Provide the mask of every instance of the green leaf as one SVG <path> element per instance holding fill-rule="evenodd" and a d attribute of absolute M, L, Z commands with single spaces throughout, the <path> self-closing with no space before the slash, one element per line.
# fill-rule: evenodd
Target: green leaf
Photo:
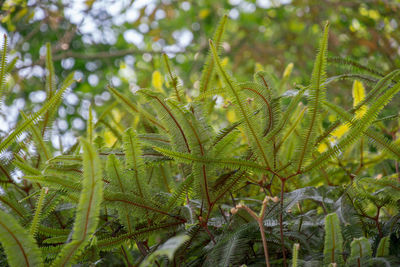
<path fill-rule="evenodd" d="M 215 60 L 216 67 L 228 89 L 230 93 L 234 100 L 234 105 L 237 112 L 243 118 L 247 136 L 251 142 L 252 146 L 255 150 L 259 158 L 263 161 L 265 165 L 269 168 L 269 164 L 268 157 L 266 153 L 266 145 L 262 138 L 263 134 L 259 124 L 255 121 L 250 119 L 250 112 L 248 106 L 244 104 L 244 98 L 240 87 L 237 83 L 232 77 L 227 74 L 223 68 L 216 49 L 212 41 L 210 39 L 210 45 L 214 60 Z"/>
<path fill-rule="evenodd" d="M 213 76 L 215 72 L 213 56 L 210 52 L 207 57 L 200 81 L 200 92 L 203 93 L 207 91 L 210 86 Z M 212 39 L 216 46 L 217 47 L 219 47 L 225 28 L 225 26 L 227 22 L 227 15 L 224 15 L 221 19 L 216 30 Z"/>
<path fill-rule="evenodd" d="M 73 82 L 73 73 L 71 73 L 66 79 L 61 87 L 55 95 L 48 101 L 43 105 L 39 111 L 30 116 L 21 124 L 17 126 L 17 128 L 0 143 L 0 153 L 7 149 L 9 145 L 16 140 L 16 138 L 32 124 L 36 123 L 45 113 L 56 105 L 62 97 L 65 91 Z"/>
<path fill-rule="evenodd" d="M 8 262 L 11 267 L 20 267 L 25 266 L 30 267 L 43 266 L 40 250 L 36 244 L 34 238 L 9 214 L 1 210 L 0 211 L 0 241 L 4 249 L 7 256 Z"/>
<path fill-rule="evenodd" d="M 350 257 L 348 261 L 348 263 L 356 264 L 361 264 L 364 266 L 366 265 L 366 261 L 367 261 L 372 257 L 372 253 L 371 246 L 367 238 L 363 237 L 359 238 L 357 238 L 352 241 L 350 246 L 351 248 L 351 252 Z"/>
<path fill-rule="evenodd" d="M 343 240 L 342 233 L 341 235 L 341 230 L 338 217 L 336 213 L 331 213 L 326 216 L 325 221 L 325 230 L 324 253 L 324 265 L 328 265 L 331 263 L 336 263 L 338 266 L 342 266 L 343 262 L 343 255 L 342 257 L 343 250 L 342 246 Z"/>
<path fill-rule="evenodd" d="M 171 238 L 164 243 L 158 249 L 152 253 L 141 263 L 140 267 L 150 266 L 153 265 L 155 260 L 160 256 L 167 256 L 169 260 L 173 260 L 175 252 L 187 241 L 191 238 L 187 235 L 180 235 Z"/>
<path fill-rule="evenodd" d="M 383 237 L 380 241 L 376 252 L 376 256 L 379 257 L 385 257 L 389 255 L 390 237 L 391 236 L 385 236 L 387 237 Z"/>
<path fill-rule="evenodd" d="M 296 243 L 293 246 L 293 250 L 292 263 L 292 267 L 298 267 L 298 257 L 300 246 L 300 244 Z"/>
<path fill-rule="evenodd" d="M 308 109 L 308 117 L 306 122 L 307 124 L 305 133 L 299 149 L 299 153 L 297 161 L 297 170 L 300 171 L 302 167 L 305 160 L 312 150 L 315 138 L 316 138 L 317 130 L 320 127 L 321 121 L 322 102 L 325 100 L 325 87 L 326 75 L 327 55 L 328 39 L 329 23 L 326 23 L 323 35 L 320 41 L 319 51 L 316 58 L 311 78 L 311 83 L 309 91 L 309 95 L 308 100 L 309 100 Z"/>
<path fill-rule="evenodd" d="M 93 146 L 81 137 L 81 143 L 83 147 L 83 186 L 79 201 L 77 208 L 77 212 L 73 229 L 72 241 L 64 246 L 57 258 L 51 265 L 55 267 L 62 266 L 70 266 L 73 262 L 75 255 L 88 244 L 90 238 L 96 230 L 99 218 L 101 204 L 103 197 L 102 164 Z"/>
<path fill-rule="evenodd" d="M 4 38 L 3 47 L 1 52 L 0 71 L 0 106 L 2 102 L 2 97 L 4 89 L 6 72 L 6 65 L 5 67 L 7 52 L 7 36 L 8 35 L 4 34 Z"/>

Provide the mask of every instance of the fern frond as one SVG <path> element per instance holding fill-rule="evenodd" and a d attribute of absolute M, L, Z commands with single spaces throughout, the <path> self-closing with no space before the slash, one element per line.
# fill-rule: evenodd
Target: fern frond
<path fill-rule="evenodd" d="M 179 162 L 191 164 L 189 163 L 196 162 L 207 164 L 213 164 L 218 165 L 221 167 L 232 169 L 239 169 L 253 171 L 259 173 L 264 173 L 270 169 L 265 166 L 263 166 L 253 162 L 254 161 L 249 161 L 231 158 L 227 158 L 217 159 L 206 157 L 197 157 L 191 154 L 186 153 L 182 153 L 158 147 L 154 147 L 155 150 L 161 153 L 166 156 L 173 158 Z"/>
<path fill-rule="evenodd" d="M 2 97 L 4 89 L 5 83 L 6 69 L 6 65 L 7 47 L 7 39 L 8 39 L 6 34 L 4 34 L 4 40 L 2 49 L 1 53 L 0 70 L 0 106 L 2 103 Z"/>
<path fill-rule="evenodd" d="M 147 227 L 143 229 L 137 230 L 131 233 L 124 234 L 119 236 L 100 240 L 97 242 L 97 246 L 102 250 L 110 250 L 120 245 L 128 240 L 133 238 L 138 239 L 143 239 L 147 237 L 156 232 L 158 236 L 162 231 L 173 231 L 185 222 L 180 221 L 176 222 L 172 222 L 162 223 L 152 226 Z"/>
<path fill-rule="evenodd" d="M 325 152 L 320 155 L 310 163 L 306 168 L 306 172 L 324 163 L 329 158 L 337 154 L 347 146 L 355 142 L 360 135 L 365 133 L 370 125 L 374 122 L 379 113 L 388 103 L 392 98 L 400 89 L 400 83 L 397 83 L 392 87 L 387 90 L 374 102 L 363 116 L 362 118 L 358 119 L 353 119 L 351 123 L 351 127 L 346 136 L 340 139 L 339 143 L 333 147 L 330 148 Z"/>
<path fill-rule="evenodd" d="M 316 135 L 317 130 L 321 122 L 321 110 L 322 102 L 325 98 L 325 86 L 324 84 L 326 80 L 326 68 L 328 40 L 329 23 L 326 23 L 323 35 L 320 41 L 319 51 L 315 62 L 311 78 L 311 82 L 309 94 L 309 99 L 310 103 L 308 106 L 308 117 L 306 129 L 303 140 L 300 145 L 298 158 L 297 159 L 297 171 L 300 171 L 303 165 L 303 163 L 311 152 Z"/>
<path fill-rule="evenodd" d="M 43 206 L 43 202 L 48 189 L 44 187 L 43 187 L 40 192 L 36 205 L 35 213 L 34 214 L 30 228 L 29 234 L 34 237 L 35 237 L 36 234 L 38 229 L 38 224 L 40 223 L 42 210 Z"/>
<path fill-rule="evenodd" d="M 8 259 L 8 263 L 12 266 L 18 267 L 23 266 L 31 267 L 38 266 L 43 266 L 43 262 L 42 260 L 40 251 L 32 236 L 9 214 L 1 210 L 0 211 L 0 241 L 6 253 Z"/>
<path fill-rule="evenodd" d="M 142 116 L 154 125 L 156 126 L 160 129 L 164 131 L 166 131 L 165 127 L 161 124 L 158 121 L 155 117 L 140 107 L 136 105 L 124 95 L 116 90 L 116 89 L 110 86 L 108 86 L 108 88 L 117 100 L 120 103 L 127 108 L 127 111 L 134 115 L 140 115 Z"/>
<path fill-rule="evenodd" d="M 200 81 L 200 93 L 203 93 L 207 91 L 211 83 L 213 76 L 215 72 L 213 56 L 212 53 L 209 53 L 206 60 Z M 225 28 L 226 22 L 227 24 L 227 15 L 224 15 L 219 22 L 216 30 L 212 39 L 216 46 L 217 47 L 219 47 Z"/>
<path fill-rule="evenodd" d="M 239 114 L 243 117 L 244 123 L 248 137 L 252 141 L 254 149 L 261 160 L 263 160 L 264 164 L 269 168 L 269 163 L 268 158 L 265 152 L 266 146 L 262 139 L 262 133 L 258 124 L 255 123 L 255 121 L 250 119 L 249 115 L 250 113 L 247 106 L 243 103 L 243 99 L 240 88 L 234 80 L 225 71 L 221 63 L 216 49 L 212 41 L 210 39 L 210 45 L 213 57 L 215 61 L 216 67 L 232 96 L 234 100 L 235 104 L 235 108 Z"/>
<path fill-rule="evenodd" d="M 338 217 L 336 213 L 330 213 L 325 218 L 325 230 L 324 253 L 324 265 L 328 265 L 331 263 L 335 263 L 340 266 L 344 263 L 342 255 L 343 251 L 342 245 L 343 241 Z"/>
<path fill-rule="evenodd" d="M 54 93 L 56 89 L 56 80 L 54 67 L 52 59 L 52 52 L 51 45 L 48 41 L 48 43 L 46 43 L 46 67 L 47 71 L 46 80 L 46 95 L 47 93 L 46 101 L 50 100 Z M 57 109 L 55 108 L 47 111 L 46 112 L 43 117 L 43 124 L 42 133 L 43 135 L 46 129 L 46 128 L 50 123 L 51 117 L 55 115 Z"/>
<path fill-rule="evenodd" d="M 1 203 L 3 207 L 7 207 L 7 210 L 10 209 L 12 214 L 18 216 L 22 222 L 26 222 L 28 220 L 29 216 L 26 216 L 29 214 L 27 209 L 14 198 L 13 199 L 10 195 L 4 194 L 5 195 L 0 195 L 0 203 Z"/>
<path fill-rule="evenodd" d="M 93 115 L 92 106 L 90 103 L 89 110 L 87 125 L 87 137 L 90 144 L 94 143 L 93 142 L 94 134 L 94 126 Z"/>
<path fill-rule="evenodd" d="M 24 176 L 24 179 L 34 182 L 36 182 L 47 186 L 56 190 L 64 189 L 68 189 L 72 191 L 79 191 L 82 187 L 81 183 L 80 182 L 73 179 L 51 175 L 27 175 L 29 176 Z"/>
<path fill-rule="evenodd" d="M 73 229 L 72 241 L 64 246 L 57 258 L 52 264 L 52 266 L 63 266 L 70 265 L 78 251 L 84 247 L 89 241 L 89 239 L 96 229 L 98 222 L 101 204 L 103 196 L 103 188 L 101 164 L 100 160 L 93 146 L 83 139 L 80 140 L 83 147 L 83 160 L 84 174 L 83 187 L 77 208 L 77 212 Z"/>
<path fill-rule="evenodd" d="M 173 101 L 168 101 L 168 103 L 174 113 L 177 114 L 182 126 L 184 131 L 187 135 L 188 140 L 191 150 L 191 154 L 201 157 L 205 157 L 206 153 L 205 146 L 209 140 L 208 135 L 206 129 L 202 129 L 200 125 L 194 115 L 194 114 L 185 110 L 176 103 Z M 202 196 L 206 199 L 208 204 L 210 205 L 211 201 L 208 182 L 210 176 L 209 169 L 205 164 L 194 163 L 192 166 L 192 172 L 196 178 L 196 182 L 200 185 Z"/>
<path fill-rule="evenodd" d="M 155 109 L 158 115 L 160 120 L 163 121 L 166 127 L 175 147 L 177 150 L 191 152 L 189 145 L 188 139 L 183 129 L 181 124 L 176 116 L 161 97 L 161 95 L 145 89 L 138 90 L 138 92 L 145 96 L 153 101 Z"/>
<path fill-rule="evenodd" d="M 62 97 L 65 91 L 73 82 L 73 73 L 71 73 L 66 79 L 61 87 L 55 95 L 47 102 L 40 108 L 40 110 L 32 115 L 26 120 L 21 124 L 9 135 L 0 143 L 0 153 L 7 149 L 9 145 L 15 141 L 18 136 L 22 134 L 23 131 L 32 124 L 36 123 L 45 113 L 47 111 L 54 107 L 59 101 Z"/>
<path fill-rule="evenodd" d="M 123 193 L 130 191 L 130 184 L 127 180 L 126 174 L 121 171 L 122 167 L 120 163 L 112 153 L 108 158 L 106 166 L 108 178 L 109 178 L 111 186 L 115 188 L 119 191 Z M 128 231 L 131 232 L 133 228 L 133 218 L 129 214 L 129 208 L 126 204 L 118 209 L 122 223 L 126 226 Z"/>
<path fill-rule="evenodd" d="M 125 163 L 126 168 L 129 171 L 133 171 L 133 179 L 135 183 L 135 187 L 141 197 L 149 197 L 149 190 L 146 183 L 144 182 L 145 174 L 144 161 L 143 163 L 141 146 L 137 137 L 137 135 L 131 127 L 125 131 L 123 139 L 123 144 L 126 158 Z"/>
<path fill-rule="evenodd" d="M 181 91 L 178 81 L 178 77 L 176 75 L 171 69 L 169 62 L 168 56 L 165 54 L 163 54 L 163 56 L 164 62 L 167 68 L 169 77 L 169 83 L 173 85 L 175 96 L 178 102 L 182 102 Z"/>
<path fill-rule="evenodd" d="M 368 66 L 363 65 L 349 58 L 333 57 L 329 57 L 328 60 L 329 64 L 330 63 L 341 65 L 347 65 L 352 67 L 358 70 L 364 71 L 368 73 L 372 74 L 376 76 L 380 76 L 383 77 L 384 75 L 380 72 Z"/>
<path fill-rule="evenodd" d="M 30 127 L 33 139 L 35 143 L 37 150 L 37 151 L 42 159 L 45 161 L 49 160 L 51 157 L 51 155 L 48 148 L 46 143 L 44 141 L 41 133 L 39 129 L 36 125 L 32 124 L 31 123 Z M 21 116 L 22 116 L 24 120 L 27 120 L 28 118 L 22 110 L 21 112 Z"/>
<path fill-rule="evenodd" d="M 367 238 L 363 237 L 359 238 L 357 238 L 352 241 L 350 246 L 351 248 L 351 252 L 350 257 L 347 262 L 347 264 L 352 264 L 357 267 L 356 263 L 359 266 L 363 265 L 372 257 L 372 253 L 371 246 Z"/>
<path fill-rule="evenodd" d="M 368 128 L 365 132 L 365 135 L 368 136 L 371 140 L 376 146 L 381 148 L 395 158 L 399 159 L 400 161 L 400 147 L 394 142 L 393 142 L 386 137 L 382 134 L 372 128 Z M 331 112 L 332 111 L 337 115 L 345 122 L 351 122 L 353 118 L 352 118 L 351 114 L 346 111 L 340 107 L 339 107 L 328 102 L 323 103 L 327 109 L 328 108 Z"/>
<path fill-rule="evenodd" d="M 380 240 L 376 253 L 376 257 L 385 257 L 389 255 L 390 237 L 391 236 L 385 236 Z"/>
<path fill-rule="evenodd" d="M 293 253 L 292 262 L 292 267 L 298 267 L 299 262 L 298 258 L 300 246 L 300 244 L 296 243 L 293 246 L 293 250 L 292 255 Z"/>

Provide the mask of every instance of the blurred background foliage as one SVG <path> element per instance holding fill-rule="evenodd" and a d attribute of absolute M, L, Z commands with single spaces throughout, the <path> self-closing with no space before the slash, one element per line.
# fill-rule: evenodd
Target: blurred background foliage
<path fill-rule="evenodd" d="M 84 130 L 90 104 L 95 107 L 96 115 L 100 114 L 113 101 L 106 87 L 108 83 L 126 93 L 145 87 L 162 88 L 166 72 L 161 59 L 162 52 L 168 54 L 189 98 L 197 95 L 202 67 L 208 50 L 208 42 L 221 16 L 227 12 L 230 18 L 223 44 L 222 56 L 227 67 L 240 80 L 249 80 L 255 71 L 263 69 L 280 77 L 293 66 L 292 75 L 285 89 L 289 89 L 297 83 L 307 84 L 322 27 L 326 20 L 330 21 L 329 51 L 330 55 L 352 58 L 364 64 L 373 66 L 385 73 L 400 67 L 400 0 L 376 0 L 358 1 L 336 0 L 199 0 L 193 1 L 159 0 L 6 0 L 1 2 L 0 18 L 1 24 L 0 31 L 8 35 L 10 42 L 8 63 L 15 59 L 15 67 L 7 81 L 7 95 L 4 109 L 0 115 L 0 136 L 9 132 L 19 118 L 19 110 L 37 110 L 46 99 L 44 86 L 45 74 L 45 42 L 51 42 L 56 75 L 61 79 L 73 70 L 79 82 L 66 95 L 59 109 L 54 134 L 51 138 L 54 147 L 58 148 L 60 135 L 65 146 L 73 145 L 75 136 Z M 345 105 L 351 105 L 351 84 L 346 88 L 330 88 L 330 96 Z M 124 117 L 123 111 L 116 106 L 112 116 L 116 125 Z"/>

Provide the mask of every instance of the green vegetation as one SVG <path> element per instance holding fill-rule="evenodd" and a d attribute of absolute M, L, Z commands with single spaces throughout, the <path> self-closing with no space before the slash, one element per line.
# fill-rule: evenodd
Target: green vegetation
<path fill-rule="evenodd" d="M 108 84 L 107 89 L 113 99 L 100 107 L 88 105 L 86 117 L 86 132 L 81 131 L 74 144 L 65 148 L 61 139 L 57 148 L 51 138 L 63 97 L 77 82 L 73 73 L 59 75 L 53 63 L 52 46 L 47 42 L 45 55 L 46 75 L 45 85 L 46 101 L 28 116 L 23 110 L 15 127 L 0 137 L 0 266 L 71 266 L 75 264 L 109 266 L 396 266 L 400 263 L 399 166 L 400 155 L 398 107 L 389 105 L 400 89 L 400 70 L 380 62 L 388 68 L 377 69 L 337 55 L 328 56 L 329 32 L 335 24 L 326 23 L 320 36 L 319 47 L 308 74 L 307 82 L 294 63 L 287 66 L 281 76 L 258 65 L 252 79 L 245 78 L 247 71 L 233 74 L 221 47 L 230 41 L 224 32 L 232 21 L 223 15 L 209 44 L 209 53 L 199 50 L 205 61 L 202 71 L 196 72 L 198 86 L 186 83 L 191 78 L 181 79 L 166 53 L 160 59 L 160 69 L 152 71 L 147 87 L 132 91 Z M 10 82 L 4 82 L 14 75 L 15 61 L 6 62 L 8 45 L 5 34 L 0 67 L 0 106 L 10 102 Z M 350 106 L 341 106 L 330 90 L 337 87 Z"/>

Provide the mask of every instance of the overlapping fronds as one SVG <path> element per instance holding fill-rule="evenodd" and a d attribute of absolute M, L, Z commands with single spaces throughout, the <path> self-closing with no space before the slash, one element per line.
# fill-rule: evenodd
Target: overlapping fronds
<path fill-rule="evenodd" d="M 0 144 L 0 152 L 2 152 L 20 136 L 30 125 L 35 123 L 49 110 L 55 107 L 62 97 L 67 88 L 73 83 L 73 73 L 71 73 L 66 79 L 58 91 L 53 95 L 51 99 L 44 104 L 40 109 L 40 110 L 35 113 L 31 115 L 14 129 L 14 131 L 4 139 L 2 141 Z"/>
<path fill-rule="evenodd" d="M 0 223 L 0 241 L 7 255 L 8 259 L 8 263 L 12 266 L 18 267 L 23 266 L 31 267 L 38 266 L 43 266 L 43 262 L 40 251 L 37 246 L 35 241 L 31 235 L 9 214 L 1 210 L 0 209 L 0 214 L 1 218 Z"/>
<path fill-rule="evenodd" d="M 78 252 L 81 249 L 88 243 L 98 224 L 101 203 L 103 198 L 103 188 L 101 162 L 95 150 L 92 145 L 88 143 L 85 139 L 81 139 L 81 143 L 83 147 L 83 161 L 84 173 L 83 186 L 79 201 L 77 208 L 77 212 L 73 229 L 72 239 L 70 243 L 66 244 L 61 251 L 57 258 L 52 264 L 52 266 L 68 266 L 72 264 L 74 257 Z"/>

